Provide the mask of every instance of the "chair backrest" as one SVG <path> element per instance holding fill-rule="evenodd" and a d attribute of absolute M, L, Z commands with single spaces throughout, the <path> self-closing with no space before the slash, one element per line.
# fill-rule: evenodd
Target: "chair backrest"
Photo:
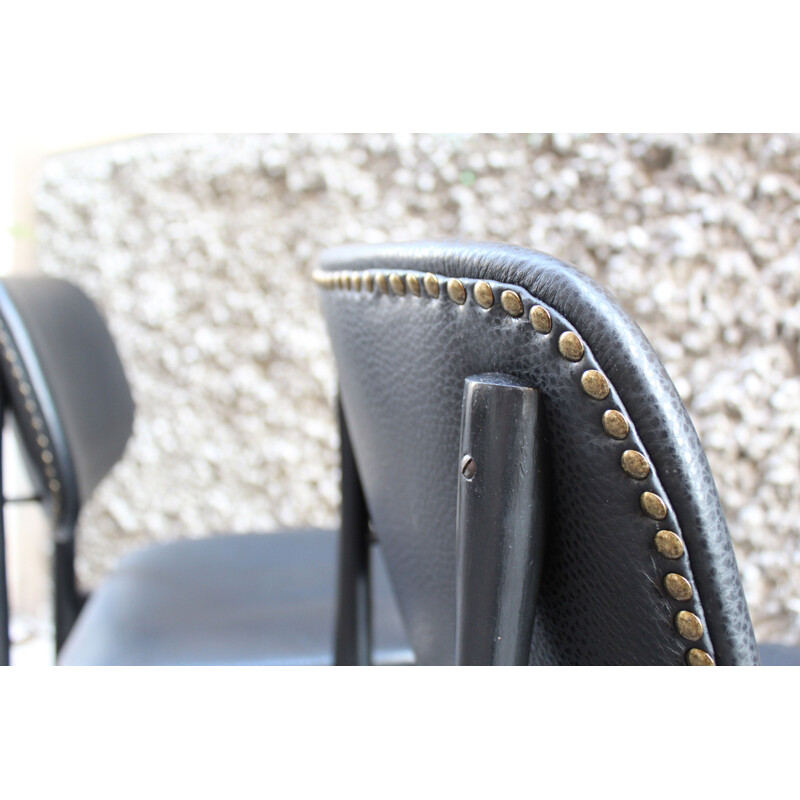
<path fill-rule="evenodd" d="M 531 664 L 758 664 L 757 650 L 729 535 L 705 454 L 674 386 L 640 329 L 608 294 L 577 269 L 542 253 L 512 246 L 429 243 L 338 248 L 324 253 L 316 277 L 339 372 L 341 400 L 373 527 L 379 536 L 418 664 L 453 664 L 456 622 L 456 512 L 461 453 L 459 441 L 465 378 L 491 372 L 510 376 L 541 392 L 551 487 L 544 559 L 530 655 Z"/>
<path fill-rule="evenodd" d="M 40 276 L 0 279 L 0 372 L 4 385 L 6 402 L 13 414 L 34 483 L 57 527 L 71 531 L 83 502 L 120 457 L 131 434 L 134 408 L 132 397 L 117 351 L 103 320 L 93 303 L 80 289 L 65 280 Z"/>

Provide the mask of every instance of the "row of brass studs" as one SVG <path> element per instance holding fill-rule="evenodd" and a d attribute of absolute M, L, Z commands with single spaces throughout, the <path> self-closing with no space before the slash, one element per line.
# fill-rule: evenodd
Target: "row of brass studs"
<path fill-rule="evenodd" d="M 44 465 L 44 471 L 48 481 L 48 488 L 51 492 L 54 511 L 57 515 L 59 504 L 59 494 L 61 487 L 54 461 L 54 454 L 50 446 L 50 440 L 45 431 L 44 421 L 38 409 L 36 402 L 32 393 L 32 389 L 23 372 L 16 353 L 5 330 L 0 330 L 0 342 L 5 360 L 9 363 L 11 374 L 17 385 L 17 389 L 24 399 L 23 405 L 30 418 L 31 424 L 36 434 L 36 443 L 40 450 L 40 457 Z"/>
<path fill-rule="evenodd" d="M 377 273 L 374 279 L 371 273 L 323 272 L 314 273 L 314 280 L 325 288 L 336 288 L 372 292 L 375 286 L 380 293 L 388 294 L 390 286 L 394 295 L 403 296 L 408 292 L 417 297 L 421 296 L 420 281 L 416 275 L 407 274 L 405 280 L 397 273 L 385 274 Z M 606 378 L 600 371 L 589 369 L 581 375 L 581 385 L 584 392 L 594 399 L 603 400 L 610 394 L 610 388 Z M 626 474 L 637 480 L 645 479 L 650 473 L 650 465 L 640 452 L 626 449 L 621 456 L 621 467 Z M 703 627 L 699 617 L 687 611 L 679 611 L 674 621 L 678 634 L 690 641 L 697 641 L 702 637 Z M 661 530 L 655 535 L 655 546 L 660 554 L 671 559 L 680 558 L 684 552 L 683 542 L 673 531 Z M 627 438 L 630 424 L 621 413 L 615 410 L 607 410 L 602 416 L 602 425 L 607 435 L 619 440 Z M 579 362 L 585 352 L 584 344 L 574 332 L 566 331 L 559 336 L 558 349 L 564 358 L 572 362 Z M 679 601 L 688 601 L 694 594 L 688 579 L 676 573 L 668 573 L 663 580 L 665 589 L 672 598 Z M 667 515 L 666 505 L 658 495 L 645 490 L 640 497 L 640 505 L 645 514 L 656 520 L 663 520 Z M 534 305 L 529 312 L 529 320 L 535 331 L 542 334 L 549 334 L 553 328 L 550 312 L 541 305 Z M 519 294 L 511 289 L 501 292 L 500 305 L 508 315 L 518 318 L 524 315 L 524 304 Z M 495 301 L 491 285 L 485 281 L 477 281 L 472 289 L 475 301 L 483 310 L 492 308 Z M 455 303 L 463 305 L 467 298 L 467 290 L 460 279 L 452 278 L 446 282 L 447 295 Z M 687 663 L 691 665 L 714 665 L 712 656 L 697 648 L 692 648 L 687 654 Z M 440 297 L 440 280 L 432 273 L 426 273 L 422 281 L 426 292 L 433 300 Z"/>

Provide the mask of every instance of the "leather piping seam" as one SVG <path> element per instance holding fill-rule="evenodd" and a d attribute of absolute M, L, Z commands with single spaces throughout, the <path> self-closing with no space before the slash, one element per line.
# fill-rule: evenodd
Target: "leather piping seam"
<path fill-rule="evenodd" d="M 408 295 L 464 305 L 470 295 L 476 305 L 486 310 L 497 304 L 506 316 L 527 322 L 538 335 L 551 335 L 553 331 L 548 307 L 533 297 L 527 289 L 499 282 L 471 278 L 449 278 L 431 273 L 400 270 L 346 271 L 315 270 L 311 278 L 323 289 L 361 292 L 399 297 Z M 678 573 L 665 570 L 662 580 L 665 595 L 678 603 L 694 599 L 703 615 L 702 605 L 694 584 Z M 643 480 L 655 473 L 650 460 L 637 450 L 625 450 L 620 466 L 623 473 L 637 480 Z M 701 639 L 705 631 L 701 620 L 689 611 L 681 610 L 673 617 L 673 630 L 690 643 Z M 587 368 L 581 376 L 581 386 L 587 396 L 599 400 L 607 398 L 612 387 L 606 376 L 597 370 Z M 560 334 L 559 351 L 564 359 L 571 362 L 580 361 L 585 354 L 584 342 L 577 332 L 568 329 Z M 640 508 L 650 518 L 657 521 L 665 519 L 671 512 L 660 495 L 644 490 L 640 496 Z M 701 648 L 691 647 L 685 654 L 685 664 L 715 666 L 713 657 Z M 671 531 L 659 530 L 656 535 L 671 534 L 681 549 L 678 555 L 666 556 L 659 545 L 658 552 L 666 560 L 689 556 L 683 538 Z M 630 430 L 636 431 L 629 417 L 616 409 L 607 409 L 620 415 L 625 424 L 625 435 L 616 436 L 603 424 L 604 434 L 619 440 L 627 438 Z M 546 329 L 534 322 L 533 311 L 543 309 L 546 315 Z M 533 302 L 527 313 L 520 293 L 529 296 Z M 494 287 L 501 291 L 501 303 L 495 304 Z M 575 338 L 562 346 L 564 333 L 570 333 Z M 468 292 L 462 280 L 472 284 L 473 292 Z M 479 296 L 481 286 L 486 287 Z"/>

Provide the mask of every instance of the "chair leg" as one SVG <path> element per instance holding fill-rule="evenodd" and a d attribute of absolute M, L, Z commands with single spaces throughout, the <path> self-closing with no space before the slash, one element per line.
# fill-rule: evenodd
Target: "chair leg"
<path fill-rule="evenodd" d="M 456 663 L 460 665 L 528 665 L 530 655 L 535 611 L 545 541 L 546 480 L 543 414 L 539 392 L 509 376 L 492 374 L 470 377 L 465 381 L 462 417 L 457 516 L 457 602 Z"/>
<path fill-rule="evenodd" d="M 9 600 L 7 582 L 4 516 L 2 509 L 0 509 L 0 666 L 7 666 L 10 662 L 10 636 L 9 632 L 10 622 Z M 0 486 L 2 486 L 2 478 L 0 472 Z M 3 455 L 0 451 L 0 462 Z M 4 502 L 0 497 L 0 503 Z"/>
<path fill-rule="evenodd" d="M 78 591 L 75 573 L 75 554 L 74 529 L 62 537 L 56 534 L 53 561 L 56 654 L 60 651 L 68 636 L 79 614 L 85 600 Z"/>
<path fill-rule="evenodd" d="M 342 500 L 341 527 L 339 545 L 337 613 L 335 647 L 335 664 L 340 665 L 369 665 L 371 657 L 371 608 L 369 566 L 369 519 L 361 483 L 358 473 L 343 412 L 340 403 L 338 412 L 341 438 L 341 478 Z"/>

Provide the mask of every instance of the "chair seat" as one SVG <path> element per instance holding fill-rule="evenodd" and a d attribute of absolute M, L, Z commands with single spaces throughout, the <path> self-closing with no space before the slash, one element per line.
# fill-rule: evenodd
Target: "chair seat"
<path fill-rule="evenodd" d="M 313 530 L 222 536 L 199 540 L 186 540 L 150 547 L 128 556 L 87 603 L 62 650 L 58 663 L 69 665 L 332 665 L 335 623 L 337 533 L 332 531 Z M 373 661 L 379 664 L 408 664 L 414 661 L 377 544 L 373 549 Z"/>

